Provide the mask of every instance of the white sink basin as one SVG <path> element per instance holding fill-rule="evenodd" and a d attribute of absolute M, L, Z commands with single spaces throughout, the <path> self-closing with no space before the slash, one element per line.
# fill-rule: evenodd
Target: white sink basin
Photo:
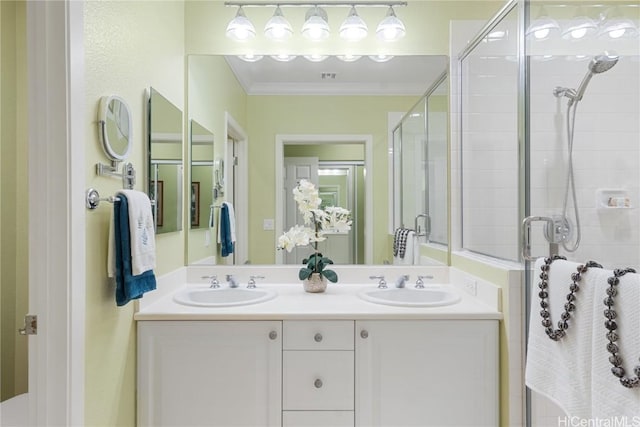
<path fill-rule="evenodd" d="M 460 301 L 460 294 L 449 286 L 433 285 L 421 289 L 409 288 L 367 289 L 359 292 L 358 296 L 362 299 L 369 302 L 386 305 L 409 307 L 430 307 L 451 305 Z"/>
<path fill-rule="evenodd" d="M 253 289 L 241 288 L 229 288 L 227 287 L 214 289 L 210 288 L 194 287 L 196 288 L 187 288 L 179 292 L 173 297 L 174 301 L 180 304 L 192 306 L 209 307 L 225 307 L 247 305 L 261 303 L 267 301 L 276 297 L 276 292 L 260 288 Z"/>

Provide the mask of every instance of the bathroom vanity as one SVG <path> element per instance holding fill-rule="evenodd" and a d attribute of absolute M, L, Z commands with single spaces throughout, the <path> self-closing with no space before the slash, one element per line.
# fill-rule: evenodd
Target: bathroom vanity
<path fill-rule="evenodd" d="M 459 303 L 437 307 L 402 307 L 374 304 L 357 297 L 358 293 L 375 285 L 333 285 L 323 294 L 306 294 L 299 284 L 279 285 L 262 285 L 279 295 L 263 303 L 232 307 L 193 307 L 177 304 L 169 294 L 136 314 L 138 322 L 138 425 L 143 426 L 395 426 L 495 426 L 499 425 L 498 370 L 499 349 L 498 332 L 499 312 L 471 296 L 462 294 Z"/>

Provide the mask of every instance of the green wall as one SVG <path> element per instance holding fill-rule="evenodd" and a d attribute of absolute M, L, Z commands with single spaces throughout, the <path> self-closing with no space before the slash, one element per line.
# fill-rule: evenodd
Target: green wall
<path fill-rule="evenodd" d="M 133 147 L 130 159 L 139 174 L 135 189 L 146 190 L 147 181 L 144 177 L 146 169 L 146 93 L 150 87 L 155 88 L 182 111 L 185 97 L 184 80 L 184 3 L 180 1 L 89 1 L 84 3 L 84 36 L 86 108 L 85 124 L 86 187 L 98 188 L 102 195 L 112 194 L 123 185 L 119 179 L 95 176 L 95 163 L 108 163 L 97 138 L 96 125 L 97 109 L 100 96 L 116 94 L 125 99 L 132 111 Z M 86 249 L 87 253 L 85 395 L 85 426 L 135 426 L 136 402 L 136 330 L 133 316 L 136 304 L 132 302 L 122 307 L 115 306 L 113 281 L 106 276 L 107 245 L 111 206 L 101 204 L 99 209 L 86 212 Z M 184 266 L 184 231 L 156 235 L 157 255 L 157 276 Z"/>
<path fill-rule="evenodd" d="M 0 209 L 0 355 L 0 401 L 28 391 L 27 358 L 27 338 L 19 335 L 17 331 L 23 324 L 24 315 L 28 313 L 28 242 L 27 235 L 28 225 L 27 158 L 26 83 L 26 3 L 22 1 L 0 1 Z"/>

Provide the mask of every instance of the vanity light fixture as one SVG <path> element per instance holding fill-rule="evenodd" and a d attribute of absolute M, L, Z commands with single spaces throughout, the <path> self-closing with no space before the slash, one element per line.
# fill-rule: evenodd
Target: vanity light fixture
<path fill-rule="evenodd" d="M 256 62 L 262 59 L 263 57 L 263 55 L 255 55 L 250 53 L 250 54 L 239 55 L 238 57 L 241 59 L 246 62 Z"/>
<path fill-rule="evenodd" d="M 549 38 L 551 34 L 555 32 L 560 31 L 560 27 L 558 23 L 555 19 L 549 17 L 544 7 L 545 6 L 541 6 L 538 16 L 529 26 L 526 31 L 526 37 L 532 37 L 536 40 L 544 40 Z"/>
<path fill-rule="evenodd" d="M 234 40 L 239 41 L 244 41 L 253 38 L 256 34 L 254 26 L 244 13 L 242 7 L 239 7 L 235 17 L 229 23 L 226 30 L 226 36 Z"/>
<path fill-rule="evenodd" d="M 315 6 L 308 10 L 305 17 L 305 21 L 302 28 L 302 34 L 305 38 L 316 41 L 327 39 L 330 33 L 326 11 L 318 6 Z"/>
<path fill-rule="evenodd" d="M 598 37 L 607 37 L 611 39 L 628 38 L 636 37 L 639 33 L 638 29 L 632 20 L 624 17 L 617 5 L 606 12 L 605 17 L 600 26 L 598 33 Z"/>
<path fill-rule="evenodd" d="M 295 59 L 297 55 L 279 54 L 277 55 L 272 55 L 271 58 L 277 61 L 282 62 L 289 62 Z"/>
<path fill-rule="evenodd" d="M 402 21 L 397 17 L 393 8 L 397 6 L 407 6 L 407 1 L 392 0 L 381 2 L 374 0 L 355 1 L 327 0 L 317 2 L 293 1 L 277 1 L 272 3 L 251 1 L 226 1 L 224 6 L 239 7 L 236 15 L 228 25 L 226 32 L 227 37 L 239 41 L 248 40 L 256 35 L 254 26 L 244 13 L 243 7 L 275 7 L 274 13 L 265 25 L 264 32 L 266 38 L 273 40 L 284 40 L 293 36 L 293 30 L 290 24 L 281 11 L 283 7 L 311 7 L 306 11 L 305 20 L 300 33 L 306 38 L 315 41 L 327 39 L 331 34 L 325 7 L 349 7 L 349 13 L 339 30 L 340 37 L 350 41 L 360 41 L 368 35 L 368 27 L 366 23 L 357 13 L 356 7 L 388 7 L 387 14 L 377 27 L 376 32 L 379 39 L 383 41 L 394 41 L 406 36 L 406 29 Z"/>
<path fill-rule="evenodd" d="M 368 33 L 368 29 L 367 25 L 361 17 L 357 13 L 355 6 L 352 6 L 348 15 L 344 22 L 342 24 L 339 30 L 340 37 L 348 41 L 359 41 L 365 38 Z"/>
<path fill-rule="evenodd" d="M 395 41 L 403 38 L 406 34 L 406 29 L 403 22 L 396 16 L 392 6 L 389 6 L 387 14 L 383 20 L 379 24 L 376 30 L 376 34 L 379 39 L 385 41 Z"/>
<path fill-rule="evenodd" d="M 292 36 L 293 32 L 291 25 L 283 15 L 280 6 L 277 6 L 275 10 L 274 14 L 265 25 L 264 33 L 267 38 L 274 40 L 286 40 Z"/>
<path fill-rule="evenodd" d="M 338 55 L 337 58 L 342 61 L 347 62 L 354 62 L 361 58 L 361 56 L 359 55 L 347 54 L 345 55 Z"/>
<path fill-rule="evenodd" d="M 304 58 L 312 62 L 321 62 L 327 59 L 330 56 L 326 55 L 313 54 L 311 55 L 304 55 Z"/>
<path fill-rule="evenodd" d="M 375 62 L 382 63 L 390 61 L 394 57 L 391 55 L 380 54 L 376 55 L 370 55 L 369 58 Z"/>
<path fill-rule="evenodd" d="M 568 40 L 578 40 L 595 33 L 598 27 L 595 21 L 587 16 L 583 11 L 582 7 L 579 7 L 576 13 L 577 17 L 571 19 L 568 26 L 564 28 L 561 34 L 562 38 Z"/>

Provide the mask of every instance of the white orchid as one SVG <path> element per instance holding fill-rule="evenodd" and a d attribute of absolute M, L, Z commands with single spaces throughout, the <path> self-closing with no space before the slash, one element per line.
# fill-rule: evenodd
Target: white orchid
<path fill-rule="evenodd" d="M 322 201 L 315 186 L 310 182 L 304 179 L 299 182 L 297 187 L 293 189 L 294 199 L 298 205 L 298 209 L 303 216 L 305 224 L 311 224 L 313 219 L 313 211 L 318 209 Z"/>
<path fill-rule="evenodd" d="M 305 226 L 295 225 L 278 238 L 278 249 L 286 249 L 289 253 L 297 246 L 306 246 L 314 243 L 315 254 L 302 262 L 308 263 L 307 268 L 301 269 L 299 277 L 302 281 L 307 278 L 313 273 L 320 273 L 333 282 L 337 281 L 337 276 L 333 270 L 324 270 L 325 266 L 334 262 L 318 253 L 317 242 L 325 240 L 324 234 L 328 232 L 348 232 L 351 228 L 352 222 L 349 210 L 339 207 L 328 207 L 320 209 L 322 201 L 317 190 L 313 184 L 307 180 L 301 180 L 293 191 L 294 198 L 303 217 Z"/>
<path fill-rule="evenodd" d="M 291 252 L 295 246 L 306 246 L 319 240 L 320 236 L 316 236 L 316 231 L 310 228 L 298 225 L 295 225 L 288 231 L 281 236 L 278 241 L 278 248 L 285 249 L 289 252 Z"/>

